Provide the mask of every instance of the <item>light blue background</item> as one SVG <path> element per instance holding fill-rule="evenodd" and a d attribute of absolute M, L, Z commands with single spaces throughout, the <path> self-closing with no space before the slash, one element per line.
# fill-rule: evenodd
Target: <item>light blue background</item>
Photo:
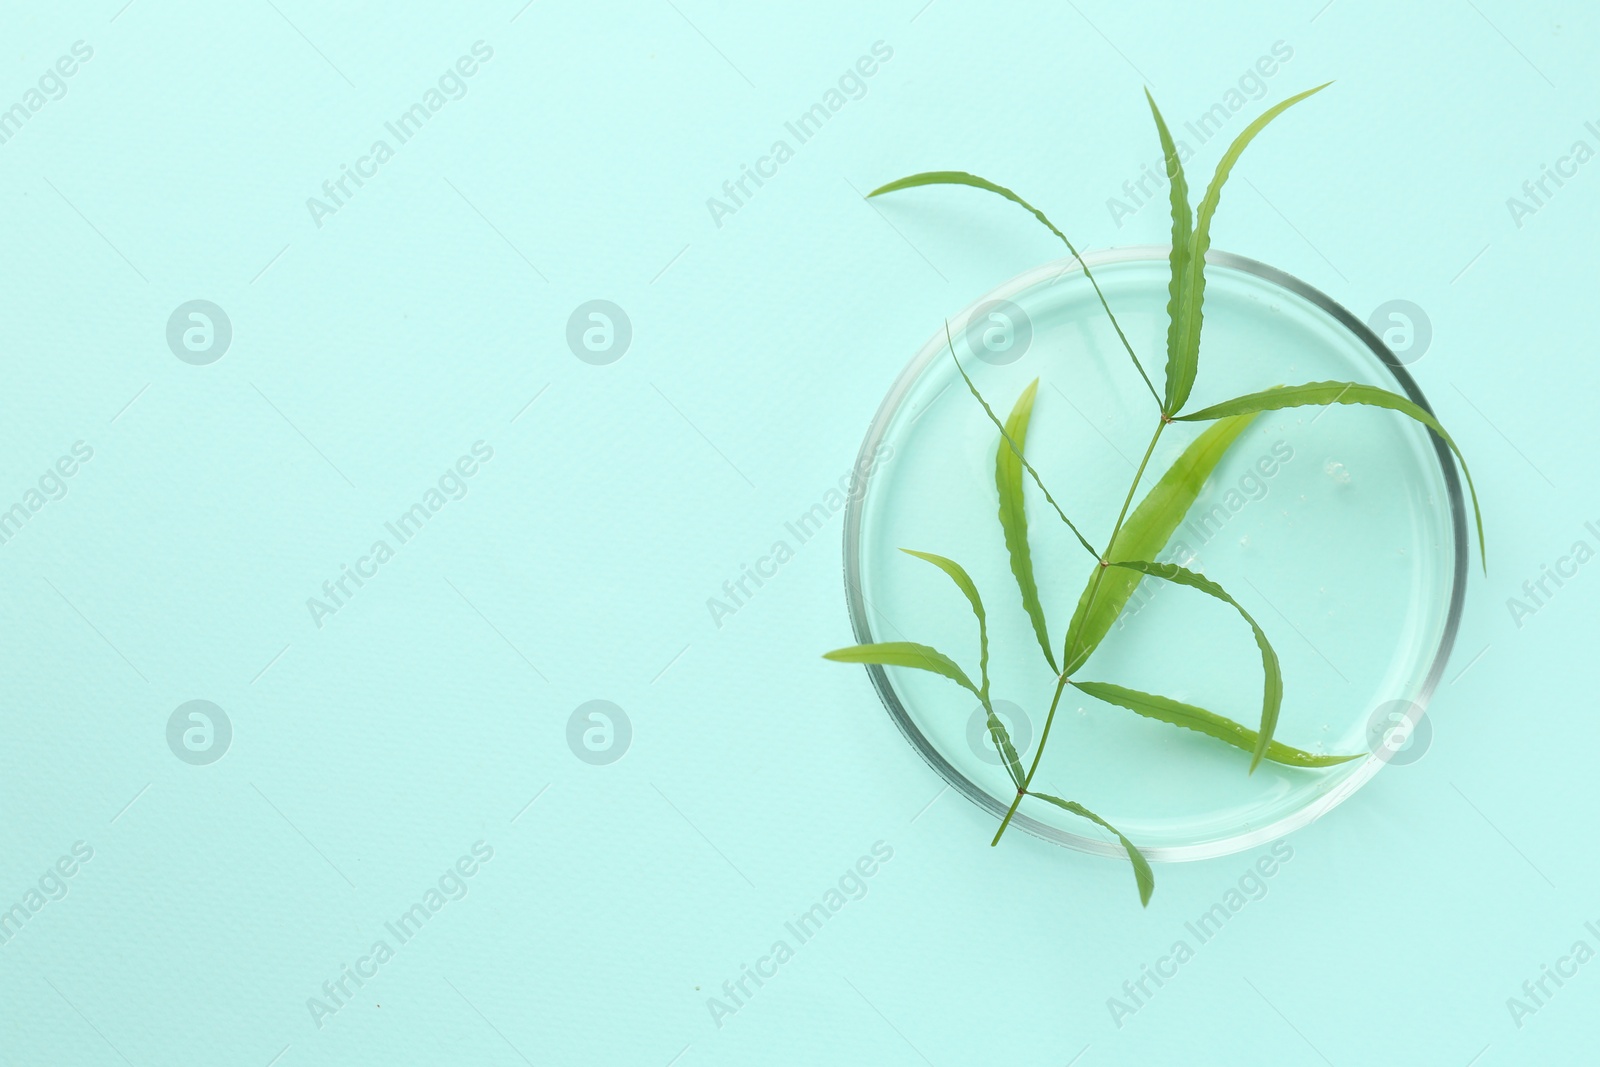
<path fill-rule="evenodd" d="M 1600 963 L 1589 964 L 1518 1030 L 1505 1002 L 1600 920 L 1600 866 L 1590 841 L 1597 726 L 1587 674 L 1600 579 L 1586 569 L 1518 628 L 1505 602 L 1600 519 L 1592 488 L 1594 248 L 1600 239 L 1600 162 L 1589 164 L 1519 228 L 1505 202 L 1600 120 L 1594 68 L 1600 21 L 1584 4 L 1474 2 L 1000 5 L 950 1 L 757 7 L 690 1 L 409 5 L 109 0 L 86 5 L 5 5 L 0 108 L 15 102 L 78 40 L 94 55 L 0 150 L 7 382 L 0 405 L 0 503 L 8 507 L 80 439 L 95 455 L 0 551 L 4 768 L 0 787 L 0 908 L 18 901 L 79 840 L 94 854 L 0 949 L 0 1062 L 8 1064 L 698 1064 L 1541 1063 L 1590 1058 Z M 1271 99 L 1338 79 L 1251 148 L 1222 207 L 1215 243 L 1298 274 L 1361 314 L 1394 297 L 1423 306 L 1436 333 L 1414 373 L 1471 460 L 1484 499 L 1491 573 L 1474 579 L 1456 658 L 1432 710 L 1433 748 L 1290 840 L 1293 860 L 1120 1029 L 1106 1004 L 1234 885 L 1257 854 L 1162 868 L 1149 911 L 1138 909 L 1127 867 L 1015 835 L 990 851 L 991 822 L 949 792 L 899 738 L 862 673 L 817 658 L 847 640 L 836 520 L 719 629 L 705 604 L 846 473 L 882 392 L 939 318 L 1061 248 L 1010 205 L 952 191 L 866 204 L 857 193 L 916 169 L 964 167 L 1014 186 L 1089 248 L 1164 240 L 1159 202 L 1116 227 L 1104 202 L 1158 154 L 1140 88 L 1150 83 L 1169 117 L 1198 116 L 1280 39 L 1294 55 L 1269 82 Z M 335 215 L 315 225 L 305 203 L 481 39 L 494 58 Z M 481 439 L 494 458 L 323 627 L 306 602 Z M 718 227 L 705 204 L 879 40 L 894 56 L 764 188 Z M 720 1028 L 706 1004 L 880 840 L 894 851 L 867 886 Z M 320 1029 L 306 1005 L 479 840 L 494 857 Z M 565 345 L 568 314 L 591 298 L 626 308 L 635 338 L 616 364 L 581 363 Z M 193 298 L 224 307 L 235 337 L 220 362 L 191 367 L 166 347 L 167 316 Z M 219 763 L 191 767 L 166 746 L 167 717 L 191 698 L 224 707 L 235 735 Z M 634 735 L 620 762 L 591 767 L 567 747 L 568 716 L 594 698 L 622 706 Z"/>

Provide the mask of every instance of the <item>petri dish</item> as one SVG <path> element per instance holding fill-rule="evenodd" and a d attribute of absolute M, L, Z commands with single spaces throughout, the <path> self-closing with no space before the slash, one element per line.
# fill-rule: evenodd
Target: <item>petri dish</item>
<path fill-rule="evenodd" d="M 1428 727 L 1422 716 L 1450 655 L 1463 602 L 1469 547 L 1463 491 L 1447 447 L 1419 423 L 1384 409 L 1340 404 L 1261 413 L 1230 448 L 1159 559 L 1201 570 L 1228 590 L 1262 625 L 1282 662 L 1285 692 L 1275 739 L 1311 752 L 1363 756 L 1317 771 L 1264 762 L 1248 775 L 1248 753 L 1066 689 L 1033 787 L 1077 801 L 1114 824 L 1154 861 L 1196 860 L 1236 852 L 1279 837 L 1331 811 L 1397 756 L 1396 737 Z M 998 522 L 993 470 L 999 435 L 960 378 L 941 324 L 894 382 L 866 433 L 844 524 L 846 602 L 857 642 L 908 640 L 935 646 L 978 678 L 978 626 L 960 592 L 936 569 L 897 550 L 904 547 L 947 555 L 967 568 L 984 599 L 989 623 L 992 697 L 1026 764 L 1031 762 L 1055 683 L 1021 603 Z M 1076 258 L 1037 266 L 976 301 L 948 322 L 957 357 L 1002 418 L 1031 380 L 1040 379 L 1025 451 L 1053 495 L 1094 546 L 1103 547 L 1158 416 L 1158 406 L 1132 364 Z M 1210 251 L 1199 373 L 1186 411 L 1277 384 L 1343 379 L 1377 385 L 1429 406 L 1407 370 L 1367 326 L 1318 290 L 1263 263 Z M 1255 729 L 1259 719 L 1263 670 L 1250 630 L 1228 606 L 1187 588 L 1146 578 L 1106 639 L 1075 677 L 1110 682 L 1196 704 Z M 969 693 L 926 671 L 868 666 L 869 678 L 905 739 L 947 783 L 999 820 L 1015 795 Z M 1166 246 L 1097 251 L 1084 257 L 1158 391 L 1164 375 L 1168 271 Z M 1027 510 L 1035 573 L 1055 650 L 1095 563 L 1030 484 Z M 1025 800 L 1011 826 L 1086 853 L 1123 857 L 1110 834 L 1042 801 Z M 1147 488 L 1205 425 L 1175 423 L 1163 434 L 1142 484 Z"/>

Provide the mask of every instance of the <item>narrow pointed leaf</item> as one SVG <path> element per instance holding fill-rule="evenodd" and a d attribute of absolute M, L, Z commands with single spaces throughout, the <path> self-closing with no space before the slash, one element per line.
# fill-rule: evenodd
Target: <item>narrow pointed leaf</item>
<path fill-rule="evenodd" d="M 994 712 L 989 695 L 990 684 L 987 671 L 988 659 L 988 641 L 986 615 L 979 592 L 967 572 L 953 560 L 936 554 L 902 548 L 903 552 L 931 563 L 946 573 L 966 597 L 979 625 L 980 647 L 980 685 L 975 691 L 986 713 L 986 721 L 990 736 L 1005 764 L 1009 776 L 1020 787 L 1023 774 L 1019 756 L 1003 723 Z M 966 685 L 971 688 L 970 680 Z"/>
<path fill-rule="evenodd" d="M 1153 559 L 1161 552 L 1194 503 L 1209 476 L 1238 437 L 1255 417 L 1246 413 L 1231 420 L 1220 420 L 1191 443 L 1128 516 L 1110 549 L 1109 559 Z M 1069 675 L 1079 669 L 1107 635 L 1143 577 L 1143 573 L 1114 569 L 1103 575 L 1090 605 L 1090 591 L 1095 588 L 1094 575 L 1100 568 L 1096 565 L 1087 579 L 1069 628 L 1070 653 L 1063 668 Z"/>
<path fill-rule="evenodd" d="M 989 681 L 987 672 L 988 656 L 988 643 L 986 615 L 978 590 L 966 571 L 953 560 L 936 554 L 907 549 L 900 549 L 905 553 L 933 564 L 949 576 L 967 599 L 978 622 L 980 641 L 980 674 L 981 680 L 980 695 L 984 702 L 988 702 Z"/>
<path fill-rule="evenodd" d="M 1080 804 L 1050 795 L 1030 791 L 1030 794 L 1095 823 L 1116 835 L 1132 862 L 1142 906 L 1148 906 L 1154 887 L 1154 875 L 1149 863 L 1129 839 L 1108 822 Z"/>
<path fill-rule="evenodd" d="M 963 185 L 980 189 L 997 194 L 1027 210 L 1056 236 L 1065 243 L 1076 257 L 1077 252 L 1070 241 L 1041 211 L 1007 188 L 970 173 L 959 171 L 931 171 L 912 175 L 887 183 L 867 194 L 869 198 L 910 188 L 934 185 Z"/>
<path fill-rule="evenodd" d="M 824 653 L 823 658 L 837 662 L 894 666 L 929 671 L 950 679 L 981 699 L 981 692 L 964 672 L 953 660 L 929 646 L 912 642 L 885 642 L 851 646 Z"/>
<path fill-rule="evenodd" d="M 1264 674 L 1263 699 L 1260 726 L 1250 767 L 1251 774 L 1265 756 L 1277 723 L 1283 695 L 1283 684 L 1279 660 L 1264 632 L 1250 614 L 1218 584 L 1202 575 L 1177 565 L 1142 561 L 1113 562 L 1112 567 L 1132 569 L 1202 591 L 1233 606 L 1251 627 L 1261 655 Z"/>
<path fill-rule="evenodd" d="M 1159 135 L 1169 181 L 1172 223 L 1168 316 L 1167 356 L 1164 410 L 1171 410 L 1175 388 L 1186 376 L 1192 383 L 1195 369 L 1181 366 L 1184 359 L 1193 357 L 1181 344 L 1183 334 L 1181 319 L 1192 310 L 1187 307 L 1193 291 L 1189 277 L 1192 266 L 1192 219 L 1187 184 L 1179 154 L 1166 123 L 1147 88 L 1146 95 Z"/>
<path fill-rule="evenodd" d="M 1030 619 L 1040 647 L 1053 672 L 1059 672 L 1049 637 L 1047 625 L 1033 571 L 1025 503 L 1022 458 L 1018 451 L 1024 448 L 1038 384 L 1037 377 L 1020 395 L 1005 425 L 1005 434 L 997 446 L 995 477 L 999 503 L 999 518 L 1010 560 L 1011 568 L 1020 592 L 1023 606 Z"/>
<path fill-rule="evenodd" d="M 1283 386 L 1234 398 L 1180 417 L 1179 421 L 1203 421 L 1268 410 L 1276 410 L 1300 406 L 1338 404 L 1375 406 L 1399 412 L 1423 424 L 1440 437 L 1455 455 L 1467 483 L 1472 502 L 1482 565 L 1486 574 L 1486 554 L 1481 513 L 1474 485 L 1464 457 L 1450 435 L 1429 411 L 1405 397 L 1374 386 L 1351 382 L 1324 381 L 1292 386 Z"/>
<path fill-rule="evenodd" d="M 946 321 L 947 346 L 953 362 L 972 395 L 976 399 L 991 422 L 999 431 L 1003 440 L 1011 449 L 1023 469 L 1027 471 L 1047 502 L 1065 525 L 1069 528 L 1086 552 L 1098 559 L 1098 553 L 1089 543 L 1078 528 L 1060 507 L 1036 471 L 1026 458 L 1021 445 L 1012 438 L 1007 429 L 978 389 L 956 355 L 950 334 L 948 321 Z"/>
<path fill-rule="evenodd" d="M 1004 724 L 995 713 L 992 706 L 985 704 L 987 728 L 991 739 L 1004 762 L 1008 775 L 1019 790 L 1024 787 L 1025 773 L 1019 756 Z"/>
<path fill-rule="evenodd" d="M 1256 750 L 1259 734 L 1234 721 L 1200 708 L 1165 697 L 1141 692 L 1110 683 L 1074 680 L 1073 685 L 1088 695 L 1147 717 L 1199 732 L 1248 752 Z M 1265 759 L 1282 765 L 1305 768 L 1323 768 L 1362 758 L 1366 753 L 1347 755 L 1317 755 L 1273 740 L 1267 747 Z"/>
<path fill-rule="evenodd" d="M 934 185 L 962 185 L 992 192 L 1024 208 L 1063 242 L 1082 268 L 1127 353 L 1152 394 L 1156 395 L 1155 389 L 1100 289 L 1088 265 L 1084 263 L 1076 246 L 1041 211 L 1007 188 L 967 172 L 955 171 L 933 171 L 915 174 L 887 183 L 867 194 L 868 198 L 906 189 Z"/>
<path fill-rule="evenodd" d="M 1225 183 L 1232 169 L 1248 145 L 1273 119 L 1293 105 L 1326 87 L 1327 83 L 1291 97 L 1271 107 L 1241 132 L 1221 158 L 1196 214 L 1187 269 L 1185 273 L 1185 290 L 1179 302 L 1178 313 L 1172 320 L 1178 331 L 1175 361 L 1169 352 L 1169 376 L 1165 409 L 1168 415 L 1176 415 L 1188 400 L 1196 377 L 1203 315 L 1202 311 L 1205 283 L 1205 258 L 1210 246 L 1210 228 Z M 1176 378 L 1170 373 L 1172 369 L 1177 369 Z"/>

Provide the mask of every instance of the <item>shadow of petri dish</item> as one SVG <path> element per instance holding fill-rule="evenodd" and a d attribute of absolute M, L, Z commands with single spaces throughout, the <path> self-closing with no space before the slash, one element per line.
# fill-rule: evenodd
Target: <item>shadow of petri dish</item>
<path fill-rule="evenodd" d="M 1399 700 L 1425 710 L 1449 659 L 1462 606 L 1469 549 L 1462 487 L 1447 447 L 1426 428 L 1397 413 L 1353 404 L 1262 412 L 1235 441 L 1159 558 L 1202 570 L 1236 597 L 1263 626 L 1281 660 L 1286 690 L 1275 740 L 1319 754 L 1359 754 L 1362 758 L 1319 771 L 1264 763 L 1250 776 L 1248 754 L 1216 740 L 1065 690 L 1033 788 L 1078 801 L 1119 827 L 1154 861 L 1218 857 L 1269 842 L 1329 812 L 1372 778 L 1386 761 L 1370 749 L 1369 718 Z M 938 552 L 965 565 L 984 597 L 989 623 L 993 696 L 1020 707 L 1036 745 L 1056 683 L 1021 604 L 998 522 L 993 470 L 998 434 L 960 378 L 941 326 L 898 376 L 868 429 L 857 464 L 864 473 L 845 514 L 844 557 L 847 604 L 857 642 L 909 640 L 933 645 L 978 677 L 978 627 L 964 599 L 944 575 L 898 548 Z M 1103 546 L 1158 417 L 1158 405 L 1133 366 L 1075 258 L 1032 269 L 976 301 L 948 323 L 956 354 L 1002 419 L 1030 381 L 1040 380 L 1025 452 L 1058 502 L 1094 545 Z M 1189 410 L 1279 384 L 1343 379 L 1377 385 L 1429 405 L 1406 370 L 1364 323 L 1311 286 L 1260 262 L 1213 250 L 1208 261 L 1200 367 Z M 1146 578 L 1105 640 L 1075 677 L 1115 683 L 1193 703 L 1255 729 L 1260 715 L 1263 668 L 1249 629 L 1232 609 L 1196 591 Z M 888 713 L 912 747 L 951 787 L 999 820 L 1016 792 L 1003 770 L 968 741 L 972 700 L 950 682 L 927 672 L 870 666 L 867 671 Z M 1084 258 L 1159 392 L 1166 362 L 1167 247 L 1149 246 L 1094 252 Z M 1029 484 L 1028 514 L 1035 573 L 1058 660 L 1065 626 L 1096 564 Z M 1120 846 L 1098 828 L 1041 801 L 1024 801 L 1012 826 L 1083 852 L 1121 857 Z M 1147 489 L 1204 425 L 1175 423 L 1164 433 L 1142 484 Z"/>

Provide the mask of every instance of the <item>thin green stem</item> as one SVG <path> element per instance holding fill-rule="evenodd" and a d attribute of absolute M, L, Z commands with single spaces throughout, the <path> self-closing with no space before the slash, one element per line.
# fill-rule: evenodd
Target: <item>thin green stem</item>
<path fill-rule="evenodd" d="M 954 177 L 957 181 L 991 191 L 1019 205 L 1029 212 L 1063 242 L 1076 260 L 1093 288 L 1119 339 L 1158 406 L 1162 406 L 1163 402 L 1118 322 L 1086 261 L 1073 243 L 1043 212 L 1009 189 L 972 175 L 954 172 L 947 172 L 939 176 L 944 180 Z M 875 190 L 873 196 L 885 189 Z"/>
<path fill-rule="evenodd" d="M 1065 244 L 1088 279 L 1122 344 L 1158 406 L 1162 406 L 1163 402 L 1118 322 L 1086 261 L 1071 240 L 1039 210 L 1015 194 L 1007 190 L 1000 195 L 1006 195 L 1031 213 Z"/>
<path fill-rule="evenodd" d="M 1096 554 L 1101 563 L 1091 582 L 1088 603 L 1093 604 L 1105 572 L 1109 567 L 1109 558 L 1153 452 L 1167 423 L 1164 415 L 1159 422 L 1137 469 L 1118 516 L 1104 554 Z M 1027 774 L 991 843 L 992 847 L 998 844 L 1022 800 L 1026 795 L 1041 761 L 1064 689 L 1071 682 L 1064 670 L 1059 677 L 1043 729 Z M 1065 664 L 1070 663 L 1075 647 L 1072 643 L 1075 635 L 1068 634 L 1063 650 Z M 1076 637 L 1081 643 L 1081 631 Z"/>
<path fill-rule="evenodd" d="M 1097 555 L 1101 565 L 1092 579 L 1087 604 L 1093 606 L 1105 573 L 1109 566 L 1111 554 L 1145 470 L 1167 422 L 1163 414 L 1149 443 L 1128 491 L 1104 553 Z M 1081 629 L 1077 635 L 1068 634 L 1063 650 L 1063 664 L 1070 664 L 1082 637 Z"/>
<path fill-rule="evenodd" d="M 1067 242 L 1068 247 L 1073 253 L 1095 292 L 1118 336 L 1159 408 L 1163 405 L 1163 401 L 1131 346 L 1087 264 L 1071 243 Z M 1060 235 L 1065 242 L 1064 235 Z"/>
<path fill-rule="evenodd" d="M 1010 822 L 1027 790 L 1038 767 L 1053 721 L 1060 699 L 1068 681 L 1064 675 L 1059 678 L 1035 755 L 1023 782 L 1019 783 L 1017 794 L 991 843 L 991 847 L 997 845 Z"/>
<path fill-rule="evenodd" d="M 1025 795 L 1025 790 L 1020 787 L 997 832 L 991 843 L 991 847 L 997 846 L 1001 837 L 1008 826 L 1016 811 L 1018 806 Z"/>
<path fill-rule="evenodd" d="M 1086 552 L 1099 559 L 1099 555 L 1075 525 L 1065 514 L 1043 483 L 1040 477 L 1006 429 L 1003 423 L 979 392 L 957 357 L 950 332 L 949 324 L 947 319 L 945 325 L 948 347 L 953 361 L 972 395 L 976 398 L 991 421 L 998 429 L 1002 437 L 1011 448 L 1060 519 L 1068 526 Z"/>

